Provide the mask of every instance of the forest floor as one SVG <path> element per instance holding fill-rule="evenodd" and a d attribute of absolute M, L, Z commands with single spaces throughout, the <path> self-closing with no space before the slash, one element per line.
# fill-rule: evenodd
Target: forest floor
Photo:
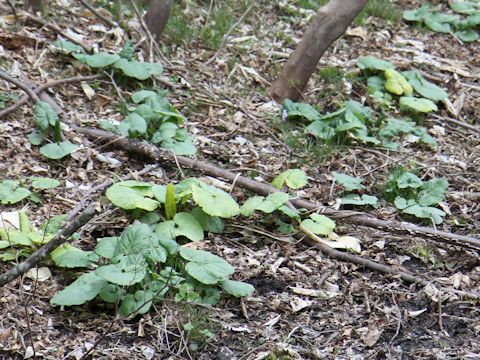
<path fill-rule="evenodd" d="M 77 273 L 49 266 L 52 276 L 37 282 L 28 277 L 17 278 L 0 289 L 0 358 L 79 359 L 95 344 L 93 359 L 341 359 L 385 358 L 454 359 L 480 358 L 480 312 L 477 301 L 448 292 L 434 292 L 435 286 L 446 286 L 473 293 L 480 291 L 480 265 L 478 252 L 412 235 L 406 235 L 338 222 L 338 233 L 359 237 L 363 247 L 360 255 L 426 279 L 433 285 L 425 288 L 356 265 L 327 257 L 318 249 L 300 241 L 279 241 L 266 226 L 248 219 L 229 220 L 224 234 L 209 234 L 203 247 L 223 257 L 236 268 L 235 278 L 256 286 L 254 294 L 242 300 L 226 297 L 214 308 L 166 301 L 146 315 L 114 323 L 114 311 L 98 303 L 66 308 L 50 306 L 49 299 L 73 280 Z M 292 1 L 257 1 L 247 18 L 236 27 L 214 60 L 206 65 L 218 48 L 218 35 L 202 30 L 207 21 L 208 3 L 180 2 L 160 46 L 166 60 L 163 76 L 170 84 L 166 97 L 187 119 L 186 128 L 195 136 L 199 159 L 268 183 L 285 169 L 300 168 L 309 175 L 309 184 L 298 194 L 312 202 L 336 207 L 342 189 L 332 185 L 332 170 L 364 178 L 370 194 L 381 194 L 381 185 L 398 165 L 416 169 L 424 178 L 444 177 L 450 182 L 443 208 L 449 212 L 438 230 L 480 237 L 480 42 L 462 43 L 448 34 L 436 34 L 398 19 L 391 21 L 373 15 L 352 26 L 322 57 L 318 72 L 312 77 L 303 101 L 318 106 L 322 113 L 334 111 L 339 103 L 349 99 L 371 104 L 355 65 L 357 57 L 369 54 L 393 63 L 401 70 L 417 68 L 448 93 L 453 110 L 441 105 L 439 111 L 427 116 L 424 125 L 439 144 L 436 150 L 408 143 L 396 152 L 361 144 L 328 146 L 305 137 L 301 128 L 282 119 L 281 108 L 270 100 L 266 92 L 305 28 L 311 12 L 299 11 Z M 66 133 L 71 141 L 83 147 L 69 158 L 57 161 L 46 160 L 25 136 L 34 128 L 33 105 L 28 103 L 0 121 L 0 180 L 44 176 L 60 180 L 64 186 L 45 193 L 43 204 L 23 203 L 30 219 L 37 225 L 54 215 L 68 213 L 80 201 L 88 189 L 107 180 L 138 172 L 151 162 L 71 131 Z M 60 55 L 49 46 L 59 34 L 22 17 L 15 23 L 6 2 L 0 3 L 0 68 L 6 73 L 23 76 L 38 85 L 53 80 L 93 73 L 68 57 Z M 98 119 L 121 119 L 118 91 L 128 98 L 134 89 L 116 89 L 109 80 L 97 82 L 94 95 L 89 98 L 78 82 L 54 87 L 48 92 L 78 126 L 95 127 Z M 125 39 L 75 2 L 51 2 L 47 21 L 81 38 L 84 43 L 114 52 L 121 50 Z M 119 233 L 128 219 L 117 210 L 113 211 L 101 196 L 100 215 L 87 226 L 75 244 L 90 249 L 95 238 Z M 176 166 L 166 165 L 137 179 L 165 184 L 183 175 Z M 402 216 L 392 205 L 382 200 L 379 208 L 355 208 L 381 219 L 420 222 Z M 127 27 L 135 43 L 141 38 L 139 22 L 133 16 Z M 423 1 L 394 1 L 398 11 L 417 8 Z M 1 80 L 0 91 L 24 95 L 18 88 Z M 213 334 L 212 338 L 184 328 L 187 323 Z M 19 210 L 19 204 L 0 206 L 1 212 Z M 13 261 L 0 263 L 0 275 L 13 266 Z M 148 61 L 148 40 L 138 48 Z M 108 157 L 120 160 L 120 165 L 100 160 Z M 230 15 L 238 19 L 247 6 Z M 184 168 L 183 174 L 202 176 Z M 239 189 L 235 194 L 245 196 Z"/>

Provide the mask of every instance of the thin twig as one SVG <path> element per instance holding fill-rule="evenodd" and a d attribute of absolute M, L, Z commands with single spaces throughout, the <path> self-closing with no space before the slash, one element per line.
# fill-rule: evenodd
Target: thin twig
<path fill-rule="evenodd" d="M 0 287 L 10 282 L 17 277 L 23 274 L 35 266 L 44 258 L 49 254 L 57 247 L 67 241 L 71 235 L 88 222 L 95 214 L 95 207 L 92 205 L 88 207 L 76 217 L 66 226 L 51 240 L 36 251 L 23 262 L 19 264 L 0 276 Z"/>
<path fill-rule="evenodd" d="M 73 77 L 51 81 L 37 87 L 32 91 L 37 95 L 41 92 L 49 88 L 68 83 L 88 81 L 99 79 L 104 76 L 101 74 L 95 74 L 97 75 L 83 76 Z M 0 111 L 0 119 L 5 116 L 14 111 L 28 102 L 30 98 L 27 94 L 18 101 L 12 105 Z"/>
<path fill-rule="evenodd" d="M 9 75 L 1 71 L 0 72 L 0 78 L 1 78 L 13 84 L 25 92 L 26 92 L 30 99 L 35 103 L 39 101 L 39 98 L 35 92 L 29 87 L 25 85 L 25 84 Z"/>
<path fill-rule="evenodd" d="M 251 10 L 257 2 L 252 2 L 245 12 L 241 15 L 241 16 L 231 27 L 223 37 L 218 49 L 212 57 L 204 63 L 207 67 L 209 65 L 213 62 L 223 49 L 226 43 L 228 38 L 235 28 L 241 23 Z"/>
<path fill-rule="evenodd" d="M 83 0 L 78 0 L 79 2 L 91 12 L 99 19 L 103 22 L 111 27 L 117 27 L 118 25 L 113 21 L 109 19 L 100 13 L 92 6 L 90 4 Z"/>
<path fill-rule="evenodd" d="M 172 65 L 169 61 L 163 54 L 145 22 L 134 0 L 130 0 L 130 2 L 139 21 L 143 30 L 148 37 L 150 41 L 150 44 L 154 47 L 157 54 L 161 59 L 167 63 L 167 64 Z"/>
<path fill-rule="evenodd" d="M 15 20 L 19 19 L 18 18 L 17 11 L 15 5 L 12 1 L 13 0 L 7 0 L 7 3 L 11 9 L 13 13 Z"/>
<path fill-rule="evenodd" d="M 23 15 L 30 20 L 48 28 L 61 35 L 72 42 L 82 47 L 85 51 L 89 53 L 92 51 L 91 47 L 85 44 L 81 41 L 67 33 L 54 24 L 48 22 L 27 12 L 22 12 L 22 16 Z"/>

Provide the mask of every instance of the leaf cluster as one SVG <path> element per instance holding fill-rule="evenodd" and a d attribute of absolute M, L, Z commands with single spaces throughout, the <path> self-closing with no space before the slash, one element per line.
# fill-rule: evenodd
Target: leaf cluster
<path fill-rule="evenodd" d="M 413 10 L 408 10 L 403 13 L 403 19 L 423 24 L 431 30 L 440 33 L 453 33 L 456 37 L 465 42 L 472 42 L 478 39 L 479 35 L 476 30 L 480 24 L 480 3 L 477 1 L 449 1 L 449 6 L 457 15 L 448 14 L 440 11 L 439 7 L 431 7 L 428 5 L 424 5 L 417 9 Z"/>
<path fill-rule="evenodd" d="M 36 203 L 41 202 L 41 199 L 37 191 L 42 191 L 52 189 L 60 186 L 60 182 L 56 179 L 39 177 L 28 177 L 26 181 L 6 180 L 0 181 L 0 203 L 5 205 L 17 203 L 25 199 L 27 199 Z M 28 187 L 27 181 L 30 183 L 31 191 Z"/>
<path fill-rule="evenodd" d="M 103 129 L 115 132 L 133 138 L 145 139 L 163 148 L 172 150 L 178 155 L 194 155 L 196 151 L 192 138 L 185 129 L 179 127 L 185 119 L 165 98 L 163 92 L 156 92 L 148 90 L 141 90 L 134 93 L 132 97 L 133 106 L 130 107 L 128 116 L 117 125 L 111 123 L 106 121 L 101 121 L 100 125 Z"/>
<path fill-rule="evenodd" d="M 62 130 L 60 120 L 57 114 L 53 108 L 49 103 L 42 101 L 36 102 L 35 111 L 35 120 L 36 130 L 26 136 L 32 145 L 40 145 L 48 140 L 49 142 L 40 148 L 40 153 L 47 158 L 57 160 L 62 158 L 72 153 L 79 148 L 68 140 L 63 140 Z M 53 141 L 50 141 L 50 135 L 53 135 L 51 137 Z"/>
<path fill-rule="evenodd" d="M 431 179 L 425 182 L 413 173 L 406 170 L 401 166 L 391 174 L 384 188 L 384 195 L 387 201 L 393 202 L 398 209 L 407 214 L 423 219 L 431 219 L 435 224 L 439 224 L 443 222 L 443 217 L 447 214 L 442 210 L 435 207 L 445 200 L 446 192 L 448 188 L 448 182 L 445 178 Z"/>

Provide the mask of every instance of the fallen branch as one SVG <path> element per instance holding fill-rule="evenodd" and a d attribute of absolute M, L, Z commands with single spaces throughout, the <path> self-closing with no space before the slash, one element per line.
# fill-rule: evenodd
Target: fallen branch
<path fill-rule="evenodd" d="M 48 22 L 27 12 L 22 12 L 21 15 L 34 22 L 48 28 L 61 35 L 65 38 L 78 45 L 82 47 L 85 51 L 89 53 L 92 51 L 91 47 L 83 43 L 83 42 L 72 36 L 67 33 L 54 24 Z"/>
<path fill-rule="evenodd" d="M 228 180 L 245 189 L 264 195 L 277 191 L 273 186 L 256 181 L 202 161 L 180 156 L 174 156 L 171 152 L 147 143 L 128 139 L 103 130 L 86 128 L 70 125 L 72 129 L 89 137 L 98 138 L 105 140 L 129 152 L 139 154 L 161 162 L 165 162 L 173 164 L 177 161 L 183 167 L 195 170 L 211 176 Z M 294 199 L 290 201 L 296 208 L 304 208 L 310 211 L 318 211 L 340 222 L 380 229 L 389 232 L 394 232 L 414 235 L 449 244 L 480 250 L 480 240 L 471 237 L 414 225 L 406 222 L 380 220 L 362 212 L 348 211 L 338 211 L 300 199 Z"/>
<path fill-rule="evenodd" d="M 99 19 L 107 25 L 108 25 L 111 27 L 117 27 L 118 25 L 113 21 L 104 16 L 99 12 L 91 5 L 85 1 L 83 0 L 77 0 L 86 8 Z"/>
<path fill-rule="evenodd" d="M 35 103 L 40 100 L 39 99 L 37 94 L 29 87 L 20 81 L 1 71 L 0 72 L 0 78 L 1 78 L 13 84 L 20 89 L 27 93 L 28 97 Z"/>
<path fill-rule="evenodd" d="M 88 81 L 99 79 L 104 76 L 101 74 L 95 74 L 97 75 L 83 76 L 73 77 L 51 81 L 39 86 L 32 90 L 30 87 L 24 86 L 23 90 L 28 94 L 27 89 L 37 95 L 49 88 L 68 83 Z M 25 95 L 18 101 L 12 105 L 0 111 L 0 119 L 5 116 L 14 111 L 28 102 L 31 96 Z M 0 75 L 2 74 L 0 71 Z"/>
<path fill-rule="evenodd" d="M 51 240 L 36 251 L 23 262 L 19 264 L 0 276 L 0 287 L 8 283 L 17 277 L 23 274 L 34 267 L 57 247 L 67 241 L 71 235 L 88 222 L 95 214 L 95 207 L 92 204 L 77 216 L 66 226 Z"/>

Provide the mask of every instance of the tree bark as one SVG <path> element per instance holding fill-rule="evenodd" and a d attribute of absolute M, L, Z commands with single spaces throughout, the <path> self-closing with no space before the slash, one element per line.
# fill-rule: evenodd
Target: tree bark
<path fill-rule="evenodd" d="M 24 6 L 26 10 L 31 11 L 35 13 L 39 11 L 42 11 L 43 5 L 43 4 L 42 0 L 25 0 L 24 5 Z"/>
<path fill-rule="evenodd" d="M 300 97 L 302 92 L 305 88 L 321 57 L 328 47 L 345 32 L 356 16 L 366 4 L 368 0 L 330 0 L 326 5 L 320 8 L 304 34 L 301 41 L 284 66 L 282 73 L 274 82 L 269 90 L 270 96 L 276 101 L 280 103 L 287 98 L 295 101 Z"/>
<path fill-rule="evenodd" d="M 173 4 L 173 0 L 149 0 L 145 1 L 147 9 L 147 12 L 145 16 L 145 22 L 149 30 L 154 37 L 158 40 L 160 36 L 165 28 L 168 21 Z"/>

